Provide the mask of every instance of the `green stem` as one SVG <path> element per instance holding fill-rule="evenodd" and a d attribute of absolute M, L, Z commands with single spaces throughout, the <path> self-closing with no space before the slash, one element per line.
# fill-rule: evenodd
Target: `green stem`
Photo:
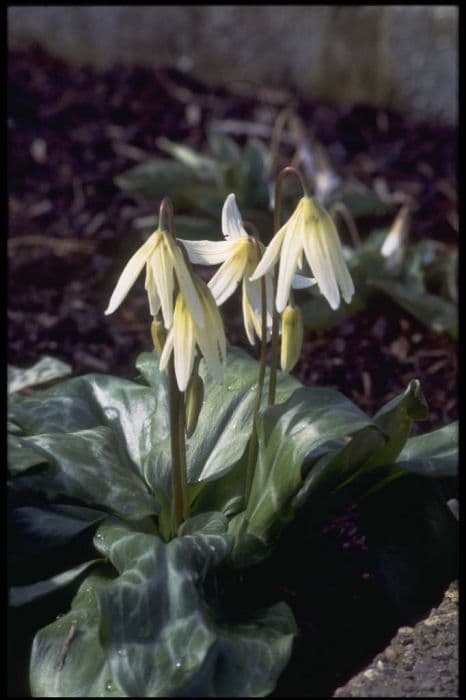
<path fill-rule="evenodd" d="M 265 376 L 267 345 L 267 303 L 265 277 L 261 277 L 261 341 L 260 362 L 258 384 L 252 422 L 252 428 L 251 438 L 249 443 L 245 490 L 245 504 L 248 503 L 253 477 L 253 465 L 256 457 L 257 435 L 257 428 L 256 424 L 258 412 L 260 408 Z"/>
<path fill-rule="evenodd" d="M 188 514 L 187 509 L 187 491 L 186 468 L 184 433 L 184 407 L 183 396 L 178 388 L 174 368 L 173 358 L 171 358 L 168 369 L 169 383 L 170 438 L 171 442 L 172 470 L 172 493 L 171 526 L 172 536 L 175 536 L 180 525 L 186 518 Z M 183 435 L 181 435 L 181 425 L 183 425 Z"/>

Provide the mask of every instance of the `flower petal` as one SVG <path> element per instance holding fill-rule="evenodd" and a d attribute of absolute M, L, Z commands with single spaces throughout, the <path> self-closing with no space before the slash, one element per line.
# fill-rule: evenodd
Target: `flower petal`
<path fill-rule="evenodd" d="M 177 240 L 183 244 L 187 252 L 189 259 L 193 264 L 210 265 L 214 265 L 222 263 L 229 257 L 236 244 L 236 240 L 232 241 L 211 241 L 207 240 L 201 241 L 194 241 L 182 239 Z"/>
<path fill-rule="evenodd" d="M 249 242 L 247 238 L 242 241 L 236 241 L 236 248 L 232 256 L 225 261 L 209 282 L 208 286 L 218 306 L 224 303 L 235 291 L 240 281 L 244 274 L 248 260 L 248 250 Z"/>
<path fill-rule="evenodd" d="M 355 291 L 353 282 L 346 263 L 337 231 L 334 222 L 328 213 L 322 209 L 322 214 L 325 233 L 325 242 L 336 280 L 345 301 L 349 303 Z"/>
<path fill-rule="evenodd" d="M 280 254 L 280 250 L 288 227 L 288 221 L 275 235 L 270 242 L 265 251 L 253 274 L 250 278 L 251 282 L 257 280 L 273 268 Z"/>
<path fill-rule="evenodd" d="M 200 280 L 196 280 L 198 288 L 202 296 L 203 306 L 206 318 L 206 326 L 208 332 L 203 331 L 194 323 L 194 332 L 196 341 L 207 364 L 210 373 L 219 384 L 223 383 L 224 364 L 226 357 L 226 339 L 221 316 L 219 310 L 211 293 L 207 286 Z"/>
<path fill-rule="evenodd" d="M 129 260 L 119 278 L 115 288 L 112 294 L 107 308 L 104 315 L 112 314 L 119 306 L 126 296 L 136 280 L 145 264 L 152 254 L 160 242 L 161 236 L 160 232 L 156 230 Z"/>
<path fill-rule="evenodd" d="M 326 298 L 332 309 L 337 309 L 340 302 L 340 295 L 336 281 L 332 264 L 325 241 L 325 228 L 320 217 L 311 230 L 307 231 L 304 237 L 304 248 L 306 257 L 309 265 L 321 292 Z"/>
<path fill-rule="evenodd" d="M 204 313 L 200 298 L 195 286 L 192 274 L 188 268 L 181 250 L 176 244 L 172 244 L 171 251 L 173 258 L 175 268 L 176 276 L 180 290 L 195 321 L 199 326 L 203 328 L 205 324 Z"/>
<path fill-rule="evenodd" d="M 162 312 L 165 327 L 168 331 L 173 322 L 173 304 L 174 282 L 173 262 L 168 252 L 164 236 L 164 241 L 158 247 L 152 256 L 150 262 L 152 269 L 154 280 L 160 300 Z"/>
<path fill-rule="evenodd" d="M 236 240 L 242 237 L 247 237 L 248 235 L 243 226 L 243 221 L 235 200 L 235 195 L 232 193 L 227 196 L 222 209 L 222 233 L 227 240 Z"/>
<path fill-rule="evenodd" d="M 248 299 L 247 290 L 246 286 L 248 283 L 247 277 L 243 277 L 242 284 L 242 308 L 244 325 L 247 337 L 250 344 L 253 345 L 255 344 L 255 338 L 254 333 L 256 329 L 254 322 L 254 313 Z M 260 332 L 257 336 L 260 337 Z"/>
<path fill-rule="evenodd" d="M 282 313 L 288 304 L 292 281 L 295 274 L 300 254 L 303 246 L 304 230 L 304 219 L 301 217 L 296 217 L 291 223 L 287 231 L 282 247 L 280 258 L 280 262 L 277 287 L 276 306 L 278 312 Z"/>
<path fill-rule="evenodd" d="M 182 294 L 178 294 L 177 300 L 175 306 L 173 326 L 174 361 L 177 383 L 180 391 L 185 391 L 193 370 L 195 353 L 194 323 L 184 298 Z"/>
<path fill-rule="evenodd" d="M 146 267 L 146 271 L 145 288 L 147 292 L 151 316 L 155 317 L 158 313 L 161 305 L 154 280 L 152 265 L 147 263 Z"/>

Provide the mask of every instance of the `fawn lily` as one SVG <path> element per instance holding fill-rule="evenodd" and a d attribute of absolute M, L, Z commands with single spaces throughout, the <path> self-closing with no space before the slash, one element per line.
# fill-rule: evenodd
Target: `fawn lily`
<path fill-rule="evenodd" d="M 242 305 L 244 325 L 249 342 L 254 345 L 254 333 L 261 339 L 261 318 L 262 298 L 260 281 L 250 279 L 265 249 L 263 244 L 249 236 L 244 228 L 243 221 L 235 200 L 235 195 L 232 193 L 227 196 L 222 211 L 222 231 L 225 241 L 181 241 L 185 247 L 192 263 L 205 265 L 222 264 L 208 284 L 216 302 L 220 306 L 235 292 L 240 282 L 242 282 Z M 266 288 L 267 328 L 272 326 L 272 305 L 273 289 L 272 274 L 268 273 L 265 278 Z M 293 285 L 296 289 L 311 286 L 315 281 L 297 275 Z"/>
<path fill-rule="evenodd" d="M 164 370 L 168 367 L 168 363 L 173 350 L 175 373 L 179 390 L 186 391 L 193 370 L 197 345 L 206 362 L 209 371 L 217 382 L 223 383 L 223 367 L 226 357 L 226 339 L 223 324 L 220 313 L 213 297 L 207 285 L 198 278 L 194 279 L 196 291 L 201 303 L 206 326 L 202 330 L 191 310 L 183 292 L 178 293 L 173 316 L 173 325 L 168 333 L 160 359 L 160 369 Z"/>
<path fill-rule="evenodd" d="M 144 266 L 146 266 L 145 290 L 147 291 L 151 315 L 155 317 L 161 309 L 165 327 L 168 331 L 173 321 L 173 295 L 176 281 L 187 302 L 189 308 L 199 327 L 204 327 L 204 312 L 190 272 L 187 266 L 182 252 L 176 243 L 171 234 L 159 228 L 146 241 L 129 260 L 118 280 L 105 313 L 107 315 L 112 313 L 119 307 L 138 277 Z"/>
<path fill-rule="evenodd" d="M 281 314 L 287 306 L 293 278 L 297 268 L 301 269 L 303 261 L 303 252 L 322 294 L 326 297 L 332 309 L 338 308 L 340 301 L 340 291 L 346 302 L 350 301 L 354 291 L 354 286 L 345 262 L 337 232 L 332 219 L 325 209 L 308 196 L 303 196 L 299 202 L 291 217 L 277 232 L 267 248 L 250 280 L 255 281 L 272 270 L 279 256 L 280 260 L 277 286 L 276 309 Z"/>

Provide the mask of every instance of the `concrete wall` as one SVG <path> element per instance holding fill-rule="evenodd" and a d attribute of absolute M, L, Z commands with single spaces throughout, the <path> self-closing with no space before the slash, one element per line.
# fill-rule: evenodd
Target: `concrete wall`
<path fill-rule="evenodd" d="M 232 87 L 257 83 L 262 85 L 291 88 L 306 96 L 345 102 L 364 101 L 412 112 L 416 117 L 426 117 L 453 124 L 457 118 L 457 53 L 458 9 L 454 6 L 292 6 L 89 6 L 9 7 L 8 12 L 8 39 L 10 47 L 21 47 L 37 41 L 52 52 L 68 60 L 105 67 L 117 62 L 136 63 L 153 67 L 172 66 L 191 71 L 197 77 L 211 83 L 229 83 Z"/>

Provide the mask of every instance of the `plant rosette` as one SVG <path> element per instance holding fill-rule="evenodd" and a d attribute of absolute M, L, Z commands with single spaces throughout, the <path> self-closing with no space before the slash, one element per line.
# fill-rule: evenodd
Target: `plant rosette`
<path fill-rule="evenodd" d="M 412 421 L 424 418 L 426 409 L 419 383 L 413 380 L 405 392 L 381 409 L 372 419 L 336 390 L 306 387 L 280 372 L 275 406 L 261 408 L 257 421 L 258 436 L 256 465 L 248 500 L 244 503 L 244 485 L 259 363 L 238 349 L 229 348 L 223 386 L 212 380 L 202 359 L 198 371 L 205 385 L 205 399 L 195 432 L 186 444 L 190 516 L 172 537 L 168 534 L 171 492 L 168 383 L 155 353 L 143 353 L 137 360 L 137 382 L 99 374 L 75 377 L 26 395 L 12 386 L 9 405 L 10 504 L 18 539 L 9 603 L 16 608 L 38 600 L 48 604 L 67 587 L 74 595 L 70 610 L 38 631 L 34 639 L 30 665 L 30 683 L 33 696 L 262 696 L 270 693 L 290 657 L 297 626 L 290 609 L 283 601 L 257 612 L 247 620 L 225 621 L 211 580 L 220 564 L 244 569 L 270 556 L 283 528 L 306 502 L 324 515 L 407 475 L 425 482 L 427 477 L 452 477 L 456 472 L 457 424 L 420 437 L 409 438 Z M 33 368 L 22 373 L 17 367 L 11 375 L 17 386 L 34 385 Z M 448 507 L 437 501 L 424 518 L 447 517 Z M 50 360 L 45 382 L 64 371 L 63 364 Z"/>

